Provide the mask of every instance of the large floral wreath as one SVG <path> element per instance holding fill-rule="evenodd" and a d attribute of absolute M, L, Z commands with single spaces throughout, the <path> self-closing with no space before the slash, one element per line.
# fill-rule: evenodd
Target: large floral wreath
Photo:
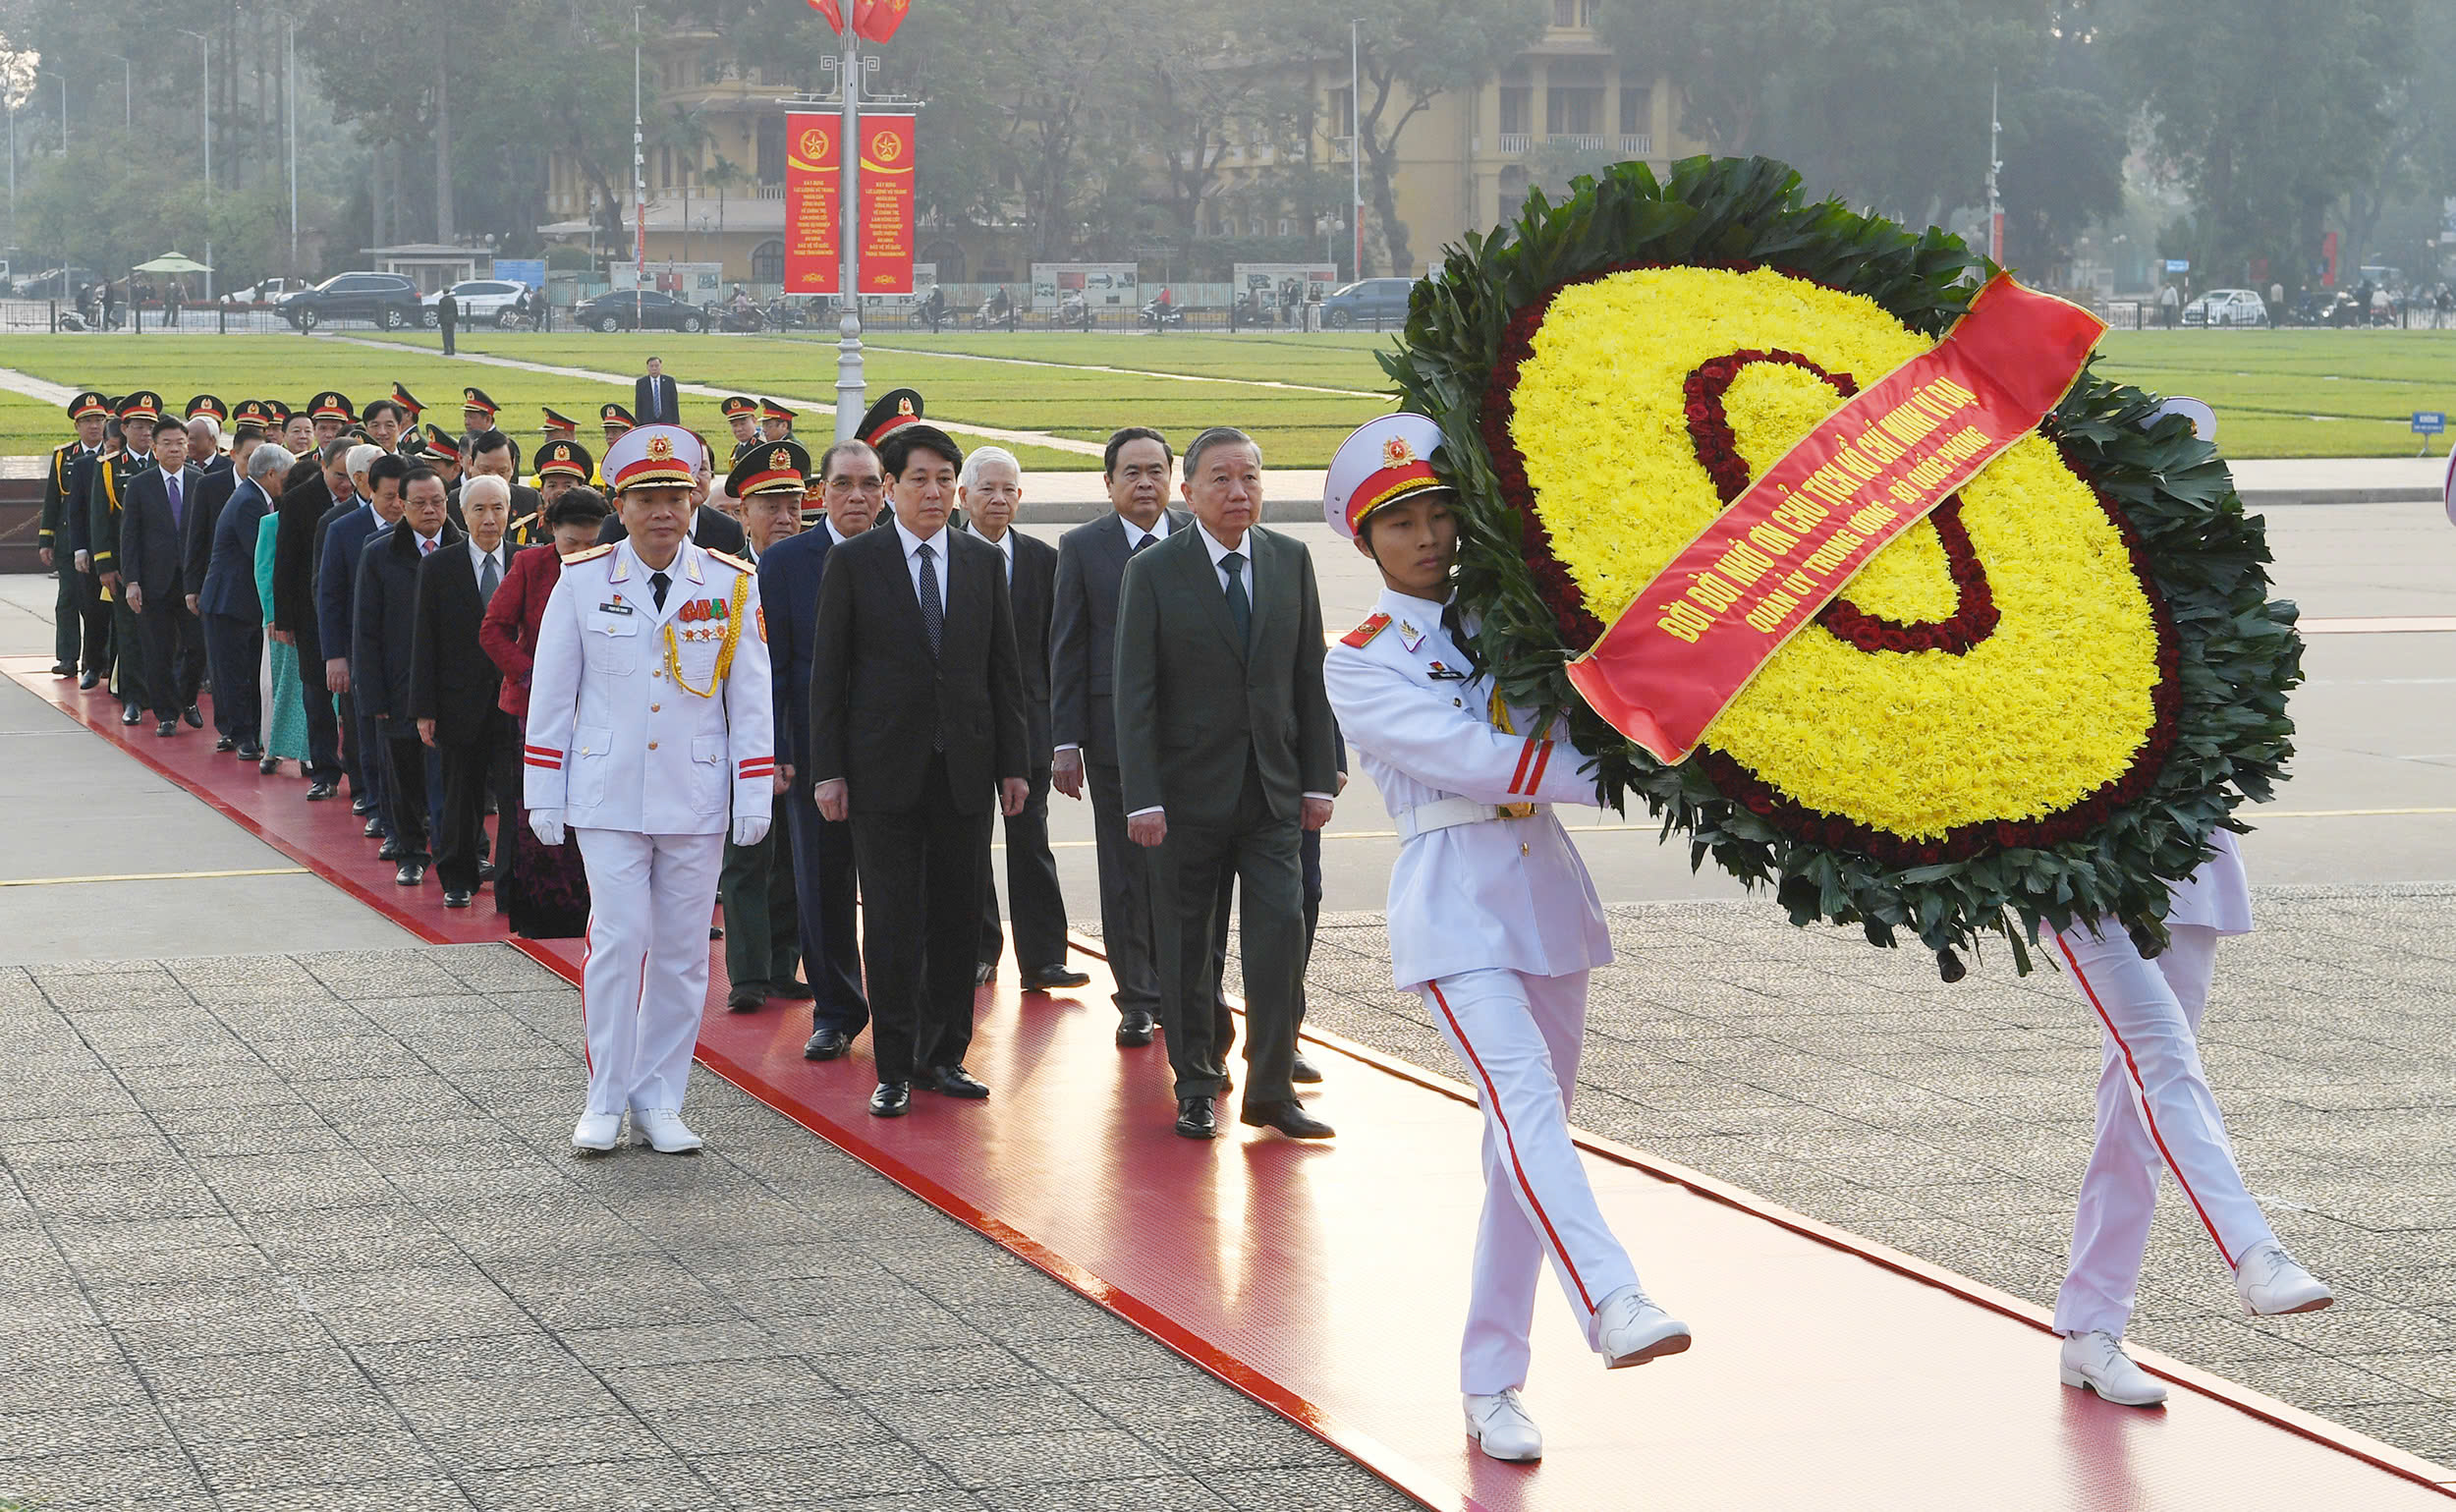
<path fill-rule="evenodd" d="M 1609 803 L 1633 795 L 1736 878 L 1772 887 L 1795 923 L 1858 924 L 1880 946 L 1908 929 L 1959 976 L 1953 950 L 1999 931 L 2025 971 L 2030 931 L 2111 915 L 2154 947 L 2171 884 L 2190 875 L 2241 801 L 2266 799 L 2293 748 L 2285 696 L 2301 675 L 2293 605 L 2268 600 L 2265 540 L 2211 448 L 2145 392 L 2087 373 L 2045 420 L 1872 560 L 1708 725 L 1698 753 L 1677 766 L 1661 764 L 1585 707 L 1563 667 L 1758 474 L 1860 388 L 1933 346 L 1994 270 L 1956 238 L 1804 199 L 1796 173 L 1768 159 L 1694 159 L 1659 184 L 1643 164 L 1623 164 L 1552 206 L 1538 191 L 1518 225 L 1467 243 L 1416 290 L 1402 350 L 1382 358 L 1408 408 L 1434 417 L 1446 437 L 1435 463 L 1465 500 L 1459 592 L 1482 618 L 1477 650 L 1514 700 L 1564 710 Z"/>

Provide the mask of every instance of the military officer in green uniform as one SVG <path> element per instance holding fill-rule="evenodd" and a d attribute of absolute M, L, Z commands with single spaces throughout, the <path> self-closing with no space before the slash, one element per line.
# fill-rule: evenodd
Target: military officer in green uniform
<path fill-rule="evenodd" d="M 87 491 L 87 534 L 93 568 L 112 603 L 112 643 L 117 650 L 113 691 L 122 702 L 122 724 L 138 724 L 150 701 L 146 696 L 142 654 L 129 654 L 140 645 L 138 617 L 125 600 L 118 557 L 124 499 L 128 480 L 152 466 L 152 435 L 162 417 L 162 401 L 157 393 L 139 389 L 122 398 L 116 413 L 124 444 L 118 454 L 97 460 Z"/>
<path fill-rule="evenodd" d="M 43 566 L 56 570 L 54 676 L 81 677 L 81 687 L 91 688 L 109 667 L 109 615 L 100 602 L 98 582 L 92 577 L 81 503 L 85 478 L 100 452 L 111 410 L 106 396 L 90 390 L 76 394 L 67 408 L 77 435 L 51 453 L 36 541 Z"/>
<path fill-rule="evenodd" d="M 743 395 L 732 395 L 720 401 L 720 411 L 730 426 L 734 442 L 730 462 L 739 463 L 751 448 L 758 444 L 761 439 L 757 426 L 759 405 L 756 399 Z"/>

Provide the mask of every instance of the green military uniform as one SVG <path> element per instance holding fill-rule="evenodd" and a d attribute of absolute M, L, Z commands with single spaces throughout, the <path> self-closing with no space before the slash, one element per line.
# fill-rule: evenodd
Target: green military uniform
<path fill-rule="evenodd" d="M 112 604 L 112 644 L 117 649 L 112 690 L 123 705 L 123 723 L 135 724 L 151 702 L 146 693 L 138 618 L 126 601 L 125 593 L 110 587 L 119 572 L 118 555 L 123 507 L 128 482 L 139 474 L 154 466 L 149 445 L 140 453 L 125 447 L 114 456 L 97 460 L 88 493 L 87 536 L 94 573 L 103 580 Z M 123 428 L 132 420 L 160 422 L 162 406 L 158 394 L 140 390 L 123 398 L 117 413 Z"/>
<path fill-rule="evenodd" d="M 729 836 L 724 848 L 718 894 L 724 913 L 729 1010 L 754 1011 L 770 995 L 809 1001 L 810 991 L 796 979 L 801 960 L 798 898 L 783 798 L 771 799 L 771 822 L 767 834 L 754 846 L 739 846 Z M 807 450 L 796 441 L 765 442 L 737 460 L 726 478 L 725 491 L 746 500 L 758 493 L 789 493 L 799 501 L 809 482 L 810 461 Z"/>
<path fill-rule="evenodd" d="M 54 676 L 73 676 L 83 669 L 90 680 L 107 671 L 110 657 L 108 613 L 100 606 L 98 583 L 75 561 L 76 553 L 85 548 L 85 522 L 80 508 L 87 465 L 82 462 L 86 451 L 81 439 L 72 438 L 51 453 L 38 528 L 37 545 L 50 552 L 56 573 Z M 73 423 L 111 414 L 109 399 L 96 391 L 77 393 L 67 408 Z"/>

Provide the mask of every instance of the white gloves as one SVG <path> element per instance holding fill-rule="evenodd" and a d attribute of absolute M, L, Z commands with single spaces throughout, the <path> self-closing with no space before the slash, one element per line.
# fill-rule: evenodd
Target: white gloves
<path fill-rule="evenodd" d="M 532 810 L 530 816 L 530 828 L 540 844 L 550 848 L 562 846 L 566 837 L 562 809 Z"/>
<path fill-rule="evenodd" d="M 768 834 L 771 824 L 771 815 L 764 813 L 752 813 L 735 816 L 732 829 L 732 840 L 737 847 L 748 848 L 759 844 Z"/>

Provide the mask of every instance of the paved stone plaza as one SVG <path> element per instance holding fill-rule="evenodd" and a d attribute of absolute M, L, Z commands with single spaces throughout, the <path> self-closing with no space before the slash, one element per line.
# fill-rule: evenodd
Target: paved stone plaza
<path fill-rule="evenodd" d="M 1410 1504 L 1323 1445 L 703 1071 L 692 1119 L 712 1141 L 706 1157 L 572 1159 L 565 1142 L 580 1074 L 575 992 L 508 947 L 60 965 L 0 971 L 0 1024 L 22 1086 L 0 1126 L 0 1487 L 56 1508 L 352 1508 L 1337 1509 Z M 1998 955 L 1947 987 L 1919 955 L 1876 953 L 1847 933 L 1794 931 L 1768 906 L 1653 904 L 1613 909 L 1623 963 L 1597 978 L 1581 1123 L 2033 1301 L 2051 1302 L 2087 1137 L 2095 1032 L 2063 978 L 2014 979 Z M 2456 887 L 2264 891 L 2261 933 L 2225 946 L 2205 1049 L 2252 1182 L 2285 1240 L 2340 1290 L 2338 1307 L 2311 1317 L 2248 1320 L 2180 1201 L 2160 1214 L 2139 1339 L 2441 1463 L 2456 1457 Z M 1314 963 L 1313 1022 L 1440 1072 L 1455 1070 L 1415 1001 L 1389 989 L 1377 917 L 1329 917 Z M 1640 1261 L 1680 1237 L 1628 1234 Z"/>

